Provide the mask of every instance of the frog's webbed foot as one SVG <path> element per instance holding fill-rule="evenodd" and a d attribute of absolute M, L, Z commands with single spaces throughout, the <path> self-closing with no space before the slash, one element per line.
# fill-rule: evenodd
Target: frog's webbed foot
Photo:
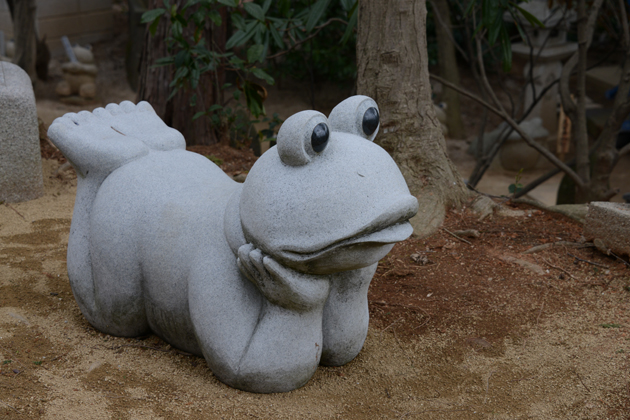
<path fill-rule="evenodd" d="M 265 255 L 251 244 L 247 244 L 239 247 L 237 263 L 240 270 L 260 291 L 270 303 L 289 309 L 301 312 L 323 306 L 328 296 L 330 285 L 329 276 L 313 275 L 301 273 L 283 266 L 270 257 Z"/>
<path fill-rule="evenodd" d="M 126 136 L 140 140 L 146 144 L 150 149 L 164 151 L 181 149 L 185 149 L 186 143 L 181 133 L 173 128 L 168 127 L 156 113 L 150 104 L 144 101 L 140 102 L 136 105 L 129 101 L 124 101 L 119 104 L 110 104 L 103 108 L 94 109 L 93 114 L 118 132 Z"/>
<path fill-rule="evenodd" d="M 101 177 L 110 173 L 115 169 L 134 159 L 149 153 L 149 148 L 140 140 L 128 137 L 115 130 L 95 115 L 87 111 L 82 111 L 77 114 L 73 113 L 68 113 L 56 119 L 49 128 L 48 134 L 52 141 L 62 152 L 73 165 L 82 178 L 91 174 L 99 174 Z"/>

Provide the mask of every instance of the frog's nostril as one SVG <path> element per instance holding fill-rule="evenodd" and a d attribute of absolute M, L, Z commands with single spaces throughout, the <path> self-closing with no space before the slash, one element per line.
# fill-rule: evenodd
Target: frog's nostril
<path fill-rule="evenodd" d="M 378 127 L 379 123 L 379 114 L 377 109 L 373 107 L 369 107 L 364 114 L 362 124 L 362 128 L 365 134 L 369 136 L 373 134 Z"/>
<path fill-rule="evenodd" d="M 317 153 L 322 152 L 325 148 L 327 144 L 329 137 L 329 131 L 328 126 L 324 123 L 318 123 L 313 130 L 311 137 L 311 143 L 313 150 Z"/>

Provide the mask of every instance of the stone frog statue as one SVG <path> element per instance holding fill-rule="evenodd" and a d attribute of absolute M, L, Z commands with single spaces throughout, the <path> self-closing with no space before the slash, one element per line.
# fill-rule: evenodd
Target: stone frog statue
<path fill-rule="evenodd" d="M 367 289 L 379 262 L 395 245 L 413 233 L 408 221 L 419 209 L 392 157 L 372 142 L 380 126 L 377 103 L 365 96 L 354 96 L 337 105 L 328 118 L 316 111 L 299 112 L 285 121 L 278 134 L 277 146 L 270 149 L 254 164 L 244 184 L 236 183 L 206 157 L 186 151 L 182 134 L 164 124 L 148 103 L 124 102 L 57 118 L 47 134 L 74 166 L 79 176 L 67 255 L 68 273 L 73 293 L 84 316 L 96 328 L 111 335 L 133 337 L 153 332 L 175 347 L 204 357 L 214 374 L 224 383 L 243 390 L 266 393 L 290 391 L 307 383 L 319 364 L 338 366 L 349 362 L 361 351 L 368 329 Z"/>

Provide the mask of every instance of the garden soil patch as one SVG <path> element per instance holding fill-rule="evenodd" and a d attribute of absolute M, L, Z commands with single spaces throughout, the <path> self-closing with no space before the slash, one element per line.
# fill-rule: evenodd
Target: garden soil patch
<path fill-rule="evenodd" d="M 284 394 L 257 395 L 239 391 L 217 381 L 203 359 L 182 353 L 156 337 L 120 338 L 100 333 L 88 324 L 76 305 L 67 279 L 65 256 L 77 180 L 72 169 L 55 176 L 61 160 L 43 159 L 46 196 L 29 202 L 0 205 L 0 419 L 293 419 L 297 418 L 330 419 L 629 419 L 630 414 L 630 270 L 621 262 L 584 245 L 560 245 L 527 255 L 521 252 L 542 244 L 581 243 L 582 226 L 564 217 L 521 205 L 508 217 L 492 216 L 482 220 L 468 210 L 449 212 L 443 228 L 429 238 L 412 238 L 396 246 L 380 264 L 369 291 L 370 327 L 364 348 L 355 360 L 343 367 L 321 367 L 303 388 Z M 198 151 L 222 160 L 228 173 L 246 172 L 256 158 L 243 155 L 235 162 L 218 146 Z M 43 143 L 43 156 L 60 158 Z"/>

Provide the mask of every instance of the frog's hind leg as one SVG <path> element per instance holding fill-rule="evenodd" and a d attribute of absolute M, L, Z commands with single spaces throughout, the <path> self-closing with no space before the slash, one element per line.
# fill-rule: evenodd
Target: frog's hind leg
<path fill-rule="evenodd" d="M 101 108 L 96 109 L 92 112 L 99 118 L 117 131 L 123 134 L 140 140 L 146 144 L 150 149 L 161 151 L 166 151 L 180 149 L 185 149 L 186 145 L 185 139 L 180 132 L 167 126 L 157 114 L 149 103 L 144 101 L 140 102 L 136 105 L 129 101 L 124 101 L 119 104 L 108 104 L 105 109 Z"/>
<path fill-rule="evenodd" d="M 103 331 L 118 335 L 132 336 L 141 334 L 147 330 L 146 320 L 137 322 L 123 330 L 116 329 L 102 309 L 109 306 L 107 297 L 97 296 L 105 290 L 95 279 L 91 249 L 91 234 L 90 223 L 91 215 L 97 193 L 105 178 L 118 167 L 149 153 L 149 149 L 143 142 L 120 133 L 91 113 L 84 111 L 77 114 L 68 114 L 55 120 L 49 129 L 48 133 L 51 139 L 71 162 L 79 174 L 76 197 L 69 239 L 67 261 L 69 279 L 74 294 L 81 311 L 91 324 Z M 125 282 L 141 284 L 139 279 L 131 277 L 122 279 L 121 289 L 126 287 Z"/>

